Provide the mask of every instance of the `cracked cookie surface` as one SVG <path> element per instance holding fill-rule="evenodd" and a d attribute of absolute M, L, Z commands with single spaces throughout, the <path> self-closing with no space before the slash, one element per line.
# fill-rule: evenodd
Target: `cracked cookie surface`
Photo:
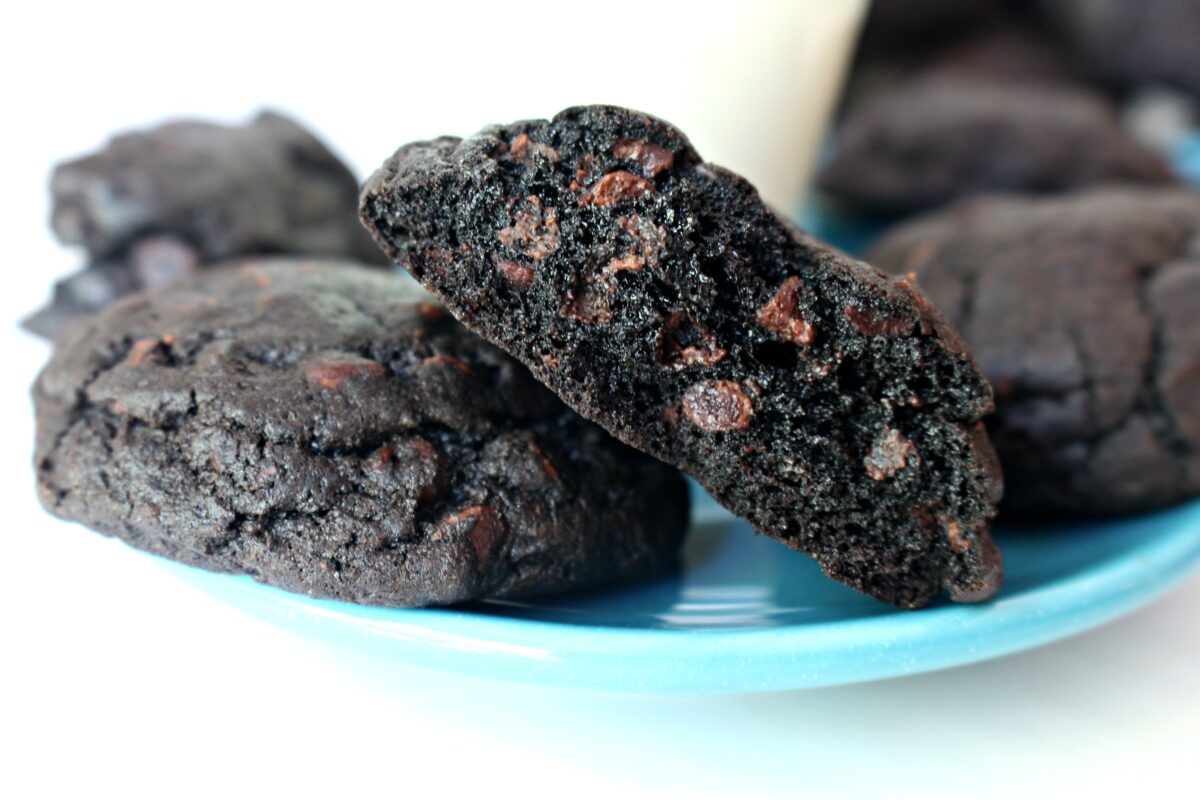
<path fill-rule="evenodd" d="M 956 323 L 995 389 L 998 409 L 988 422 L 1006 474 L 1005 512 L 1026 517 L 1111 514 L 1148 510 L 1200 493 L 1200 241 L 1200 196 L 1184 190 L 1125 189 L 1093 190 L 1053 199 L 1018 197 L 980 198 L 896 227 L 871 250 L 871 262 L 897 273 L 915 272 L 923 288 Z"/>
<path fill-rule="evenodd" d="M 527 595 L 640 578 L 671 567 L 686 524 L 687 488 L 676 471 L 630 449 L 565 407 L 512 358 L 465 330 L 426 294 L 397 276 L 335 262 L 305 262 L 276 259 L 227 264 L 160 292 L 136 294 L 68 329 L 33 389 L 38 421 L 35 461 L 40 498 L 49 511 L 160 555 L 207 569 L 248 574 L 265 583 L 321 597 L 393 606 L 448 604 L 479 598 Z"/>
<path fill-rule="evenodd" d="M 924 605 L 944 590 L 960 602 L 987 598 L 1000 584 L 1002 566 L 988 529 L 1001 482 L 979 419 L 991 404 L 990 392 L 961 342 L 915 288 L 841 256 L 776 218 L 744 179 L 703 161 L 679 131 L 652 117 L 612 106 L 567 109 L 553 119 L 493 127 L 469 139 L 446 138 L 404 146 L 365 184 L 362 217 L 388 252 L 440 297 L 465 324 L 513 353 L 566 402 L 625 441 L 694 475 L 725 506 L 773 537 L 814 556 L 827 574 L 864 592 L 904 607 Z"/>

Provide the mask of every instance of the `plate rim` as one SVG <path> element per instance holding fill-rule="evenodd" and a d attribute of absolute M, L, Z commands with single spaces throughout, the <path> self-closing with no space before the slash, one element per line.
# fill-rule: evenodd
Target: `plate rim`
<path fill-rule="evenodd" d="M 1146 605 L 1183 581 L 1200 562 L 1200 504 L 1198 500 L 1135 518 L 1144 523 L 1169 526 L 1114 556 L 1070 574 L 981 605 L 941 605 L 915 611 L 896 610 L 874 616 L 745 629 L 636 628 L 483 614 L 467 609 L 401 609 L 360 606 L 342 601 L 311 598 L 259 583 L 244 575 L 217 574 L 154 557 L 218 600 L 260 618 L 272 618 L 288 629 L 366 653 L 451 672 L 511 681 L 625 692 L 664 694 L 715 694 L 812 688 L 869 681 L 959 666 L 1006 655 L 1079 634 Z M 204 583 L 220 581 L 211 592 Z"/>

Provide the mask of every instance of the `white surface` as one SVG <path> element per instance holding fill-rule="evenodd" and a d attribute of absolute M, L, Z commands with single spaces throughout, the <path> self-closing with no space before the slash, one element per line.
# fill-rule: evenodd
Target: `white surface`
<path fill-rule="evenodd" d="M 836 789 L 861 797 L 1011 797 L 1014 793 L 1153 796 L 1155 786 L 1187 795 L 1200 745 L 1200 579 L 1133 617 L 1068 642 L 974 667 L 864 686 L 786 694 L 708 699 L 645 699 L 509 686 L 396 667 L 291 637 L 214 602 L 118 544 L 47 517 L 36 505 L 29 462 L 32 424 L 26 389 L 48 348 L 15 329 L 15 319 L 44 300 L 52 276 L 76 265 L 77 255 L 57 248 L 46 230 L 45 175 L 52 161 L 97 146 L 112 130 L 182 113 L 241 118 L 264 101 L 300 114 L 365 171 L 407 137 L 429 134 L 402 100 L 393 112 L 371 110 L 359 87 L 391 84 L 398 98 L 411 89 L 413 76 L 391 74 L 388 52 L 423 34 L 407 27 L 399 10 L 381 22 L 347 2 L 323 6 L 322 15 L 289 11 L 293 32 L 277 28 L 267 51 L 248 52 L 266 17 L 247 7 L 206 3 L 164 21 L 171 33 L 153 33 L 106 3 L 84 12 L 57 4 L 14 12 L 0 46 L 6 113 L 0 195 L 6 261 L 0 309 L 5 381 L 0 396 L 0 483 L 5 514 L 0 610 L 0 797 L 340 796 L 541 796 L 682 797 L 829 796 Z M 317 41 L 315 31 L 328 31 L 334 43 Z M 169 5 L 147 13 L 164 20 Z M 513 74 L 499 65 L 489 76 Z"/>

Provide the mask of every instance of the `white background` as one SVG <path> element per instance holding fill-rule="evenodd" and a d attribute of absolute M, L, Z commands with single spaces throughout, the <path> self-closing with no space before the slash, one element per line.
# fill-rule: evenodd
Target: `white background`
<path fill-rule="evenodd" d="M 637 46 L 669 40 L 673 30 L 645 24 L 632 3 L 557 10 L 514 0 L 487 5 L 486 24 L 463 30 L 478 15 L 462 3 L 410 10 L 395 2 L 379 10 L 348 2 L 266 8 L 248 4 L 46 5 L 5 11 L 0 37 L 3 127 L 0 197 L 4 267 L 0 297 L 2 560 L 0 583 L 0 797 L 395 796 L 826 797 L 837 791 L 864 797 L 1011 797 L 1015 792 L 1150 796 L 1154 787 L 1193 793 L 1200 738 L 1200 582 L 1196 578 L 1147 610 L 1067 642 L 973 667 L 862 686 L 782 694 L 704 699 L 623 697 L 470 680 L 374 661 L 297 638 L 222 606 L 121 545 L 46 516 L 36 505 L 29 462 L 33 428 L 26 390 L 49 348 L 15 329 L 16 319 L 45 300 L 52 277 L 77 265 L 79 255 L 57 248 L 46 229 L 45 175 L 54 160 L 97 147 L 112 131 L 180 114 L 240 120 L 265 103 L 293 113 L 314 126 L 362 174 L 410 137 L 470 132 L 483 123 L 555 111 L 557 106 L 505 111 L 505 87 L 571 69 L 575 59 L 618 57 L 589 36 L 591 18 L 620 14 Z M 563 15 L 579 37 L 548 43 L 530 33 L 539 14 Z M 415 71 L 409 50 L 444 49 L 444 61 Z M 764 56 L 753 43 L 741 46 L 748 62 Z M 722 129 L 702 131 L 720 151 Z"/>

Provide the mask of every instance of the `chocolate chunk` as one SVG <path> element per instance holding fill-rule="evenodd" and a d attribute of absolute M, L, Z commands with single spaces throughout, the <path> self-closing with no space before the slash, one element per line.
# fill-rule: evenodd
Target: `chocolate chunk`
<path fill-rule="evenodd" d="M 533 284 L 536 278 L 536 273 L 531 266 L 503 258 L 496 257 L 494 261 L 495 268 L 508 282 L 520 288 L 526 288 Z"/>
<path fill-rule="evenodd" d="M 718 432 L 747 429 L 754 414 L 752 401 L 740 384 L 726 380 L 715 380 L 694 384 L 683 394 L 682 405 L 684 415 L 697 427 L 707 432 Z"/>
<path fill-rule="evenodd" d="M 726 352 L 717 342 L 714 336 L 684 313 L 677 312 L 666 317 L 657 337 L 655 347 L 655 359 L 662 366 L 678 369 L 699 365 L 711 366 L 725 357 Z"/>
<path fill-rule="evenodd" d="M 540 198 L 535 195 L 528 197 L 516 204 L 511 215 L 513 224 L 499 231 L 497 237 L 501 244 L 519 250 L 526 256 L 535 261 L 539 261 L 556 252 L 559 246 L 559 232 L 555 208 L 543 208 Z"/>
<path fill-rule="evenodd" d="M 623 170 L 618 170 L 604 175 L 593 188 L 590 193 L 591 202 L 598 206 L 605 206 L 627 204 L 654 192 L 654 186 L 650 181 Z"/>
<path fill-rule="evenodd" d="M 901 316 L 895 317 L 881 316 L 869 307 L 860 308 L 852 305 L 846 307 L 845 312 L 846 317 L 855 328 L 869 336 L 882 336 L 892 338 L 906 336 L 915 323 L 915 317 L 908 318 Z"/>
<path fill-rule="evenodd" d="M 773 297 L 756 312 L 756 319 L 759 325 L 776 336 L 799 346 L 811 344 L 815 338 L 815 328 L 802 317 L 798 304 L 798 297 L 802 284 L 798 277 L 793 276 L 785 280 Z"/>
<path fill-rule="evenodd" d="M 672 167 L 674 160 L 674 153 L 670 150 L 642 140 L 626 139 L 617 142 L 613 148 L 613 154 L 620 159 L 628 159 L 638 162 L 646 178 L 653 178 L 661 172 Z"/>
<path fill-rule="evenodd" d="M 342 358 L 337 360 L 315 360 L 307 362 L 305 366 L 305 378 L 311 383 L 325 389 L 336 389 L 348 380 L 365 377 L 383 377 L 386 373 L 386 369 L 375 361 L 359 358 Z"/>

